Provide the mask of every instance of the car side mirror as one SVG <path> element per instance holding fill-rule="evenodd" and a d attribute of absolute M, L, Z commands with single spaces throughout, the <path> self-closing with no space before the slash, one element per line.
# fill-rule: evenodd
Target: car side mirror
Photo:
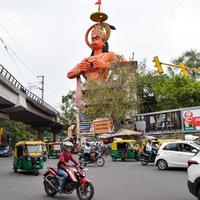
<path fill-rule="evenodd" d="M 196 153 L 195 154 L 199 151 L 197 149 L 193 149 L 192 152 L 192 153 Z"/>

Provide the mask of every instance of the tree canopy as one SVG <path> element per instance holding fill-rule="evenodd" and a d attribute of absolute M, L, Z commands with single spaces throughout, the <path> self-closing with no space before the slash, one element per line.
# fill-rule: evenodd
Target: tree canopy
<path fill-rule="evenodd" d="M 61 119 L 63 123 L 63 126 L 64 130 L 67 130 L 69 126 L 73 125 L 71 124 L 76 124 L 76 118 L 77 110 L 75 104 L 75 91 L 69 91 L 67 95 L 63 96 L 62 97 L 62 102 L 61 109 L 63 113 L 63 117 Z"/>
<path fill-rule="evenodd" d="M 172 60 L 173 63 L 176 64 L 183 63 L 188 67 L 186 68 L 193 69 L 200 69 L 200 52 L 199 52 L 195 49 L 190 49 L 192 50 L 188 50 L 182 53 L 182 55 Z M 198 72 L 196 72 L 192 70 L 190 70 L 190 75 L 195 77 L 199 77 L 200 73 L 200 71 Z"/>
<path fill-rule="evenodd" d="M 136 67 L 133 63 L 129 62 L 125 64 L 113 64 L 111 67 L 110 73 L 107 81 L 88 81 L 85 85 L 84 99 L 86 102 L 86 106 L 82 110 L 89 118 L 94 119 L 100 117 L 100 118 L 105 117 L 112 118 L 113 122 L 116 129 L 119 129 L 122 122 L 125 118 L 128 113 L 136 110 L 137 104 L 137 94 Z"/>

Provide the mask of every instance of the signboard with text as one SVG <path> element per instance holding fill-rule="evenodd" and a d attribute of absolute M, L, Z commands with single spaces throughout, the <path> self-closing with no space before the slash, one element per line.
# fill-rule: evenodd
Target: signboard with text
<path fill-rule="evenodd" d="M 112 120 L 108 119 L 101 119 L 103 120 L 98 120 L 93 122 L 94 124 L 94 133 L 97 134 L 104 134 L 112 132 Z"/>

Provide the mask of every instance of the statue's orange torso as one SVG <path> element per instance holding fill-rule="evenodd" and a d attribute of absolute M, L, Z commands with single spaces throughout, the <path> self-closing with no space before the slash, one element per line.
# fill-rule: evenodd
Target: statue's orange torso
<path fill-rule="evenodd" d="M 82 74 L 87 80 L 105 80 L 106 78 L 107 72 L 108 74 L 109 67 L 105 68 L 107 69 L 98 68 L 100 69 L 91 69 L 86 72 Z M 103 61 L 107 64 L 115 59 L 115 54 L 112 52 L 106 52 L 98 55 L 92 56 L 89 57 L 84 59 L 83 61 L 91 62 L 91 64 L 94 60 L 98 59 Z M 80 76 L 79 72 L 78 71 L 78 65 L 70 71 L 68 72 L 67 76 L 72 79 L 73 78 Z"/>

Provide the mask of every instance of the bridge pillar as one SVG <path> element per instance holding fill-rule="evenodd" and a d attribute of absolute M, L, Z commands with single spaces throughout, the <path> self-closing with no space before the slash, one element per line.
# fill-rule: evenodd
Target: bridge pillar
<path fill-rule="evenodd" d="M 0 122 L 4 122 L 4 121 L 9 119 L 9 116 L 5 115 L 7 114 L 0 113 Z"/>
<path fill-rule="evenodd" d="M 43 131 L 37 131 L 37 140 L 43 140 Z"/>
<path fill-rule="evenodd" d="M 59 141 L 59 133 L 55 133 L 54 131 L 53 136 L 53 140 L 54 142 Z"/>

